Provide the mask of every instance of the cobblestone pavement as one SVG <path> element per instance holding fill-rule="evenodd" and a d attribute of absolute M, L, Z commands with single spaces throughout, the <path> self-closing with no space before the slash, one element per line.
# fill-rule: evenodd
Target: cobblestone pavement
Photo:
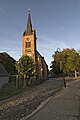
<path fill-rule="evenodd" d="M 53 95 L 55 95 L 55 93 L 60 91 L 63 87 L 63 82 L 62 78 L 59 78 L 57 79 L 52 78 L 39 85 L 33 88 L 28 88 L 27 91 L 14 96 L 15 97 L 13 97 L 0 101 L 0 120 L 20 120 L 20 118 L 24 117 L 29 114 L 37 108 L 41 103 L 43 101 L 47 98 Z M 73 82 L 73 80 L 71 81 L 69 81 L 69 83 Z"/>
<path fill-rule="evenodd" d="M 75 82 L 71 84 L 65 89 L 64 89 L 61 91 L 55 96 L 53 96 L 46 106 L 45 106 L 40 110 L 32 116 L 28 118 L 27 116 L 25 119 L 22 120 L 80 120 L 80 80 L 76 80 Z"/>

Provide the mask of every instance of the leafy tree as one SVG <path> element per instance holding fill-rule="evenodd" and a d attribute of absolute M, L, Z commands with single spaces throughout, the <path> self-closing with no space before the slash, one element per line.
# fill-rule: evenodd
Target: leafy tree
<path fill-rule="evenodd" d="M 23 56 L 19 59 L 20 60 L 16 62 L 16 68 L 18 72 L 19 76 L 20 77 L 24 77 L 24 86 L 26 86 L 26 82 L 27 82 L 28 85 L 28 83 L 29 77 L 30 79 L 33 75 L 35 67 L 34 62 L 34 61 L 31 57 L 26 55 L 27 56 Z M 27 81 L 25 81 L 26 79 Z"/>
<path fill-rule="evenodd" d="M 0 62 L 4 67 L 10 75 L 15 74 L 16 74 L 16 70 L 15 66 L 16 60 L 14 59 L 9 55 L 5 52 L 1 53 L 0 54 Z"/>
<path fill-rule="evenodd" d="M 63 71 L 63 73 L 68 74 L 66 73 L 70 73 L 70 71 L 74 71 L 75 73 L 75 77 L 77 77 L 77 71 L 79 71 L 80 67 L 80 56 L 78 52 L 75 51 L 77 50 L 71 49 L 65 48 L 67 49 L 63 49 L 63 50 L 59 52 L 55 52 L 55 54 L 53 54 L 54 61 L 56 61 L 56 65 L 60 68 L 59 69 Z M 53 72 L 54 67 L 53 65 L 52 70 Z"/>
<path fill-rule="evenodd" d="M 50 69 L 51 67 L 50 73 L 53 75 L 59 75 L 60 73 L 60 69 L 58 64 L 56 64 L 56 61 L 52 61 L 51 64 Z"/>

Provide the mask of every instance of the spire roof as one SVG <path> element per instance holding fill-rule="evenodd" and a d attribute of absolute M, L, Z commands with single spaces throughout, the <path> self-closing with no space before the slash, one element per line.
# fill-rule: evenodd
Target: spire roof
<path fill-rule="evenodd" d="M 28 18 L 26 30 L 25 29 L 26 34 L 31 34 L 32 32 L 32 26 L 30 13 L 30 7 L 28 10 Z"/>

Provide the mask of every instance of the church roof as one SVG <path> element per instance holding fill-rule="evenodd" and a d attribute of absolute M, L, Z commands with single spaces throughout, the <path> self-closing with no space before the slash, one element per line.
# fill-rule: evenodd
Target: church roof
<path fill-rule="evenodd" d="M 31 34 L 32 34 L 32 26 L 30 13 L 30 8 L 28 11 L 28 19 L 26 28 L 24 34 L 28 35 Z"/>
<path fill-rule="evenodd" d="M 42 58 L 44 62 L 47 67 L 48 67 L 48 66 L 45 60 L 44 61 L 44 57 L 36 50 L 37 55 L 40 56 L 41 60 Z"/>
<path fill-rule="evenodd" d="M 0 77 L 5 77 L 9 76 L 9 75 L 1 63 L 0 64 Z"/>

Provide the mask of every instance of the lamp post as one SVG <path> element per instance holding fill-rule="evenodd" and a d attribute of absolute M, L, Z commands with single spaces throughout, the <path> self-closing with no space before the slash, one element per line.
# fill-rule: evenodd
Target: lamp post
<path fill-rule="evenodd" d="M 63 71 L 63 75 L 64 87 L 66 87 L 66 84 L 65 75 Z"/>
<path fill-rule="evenodd" d="M 64 71 L 62 69 L 62 62 L 61 59 L 59 65 L 60 63 L 60 73 L 62 71 L 63 78 L 64 86 L 65 87 L 66 87 L 66 83 Z M 57 52 L 59 53 L 60 52 L 60 48 L 57 48 Z"/>

